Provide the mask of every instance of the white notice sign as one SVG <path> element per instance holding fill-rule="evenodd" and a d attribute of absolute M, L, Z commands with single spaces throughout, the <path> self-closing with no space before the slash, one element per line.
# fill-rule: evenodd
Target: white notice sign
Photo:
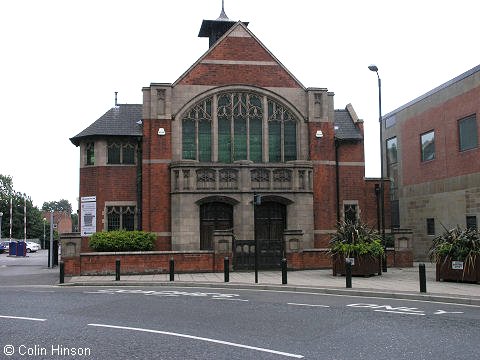
<path fill-rule="evenodd" d="M 96 232 L 96 196 L 91 196 L 87 197 L 81 197 L 81 236 L 90 236 Z"/>
<path fill-rule="evenodd" d="M 452 261 L 452 269 L 463 270 L 464 268 L 464 263 L 461 261 Z"/>
<path fill-rule="evenodd" d="M 355 258 L 345 258 L 345 262 L 348 263 L 350 263 L 353 267 L 355 264 Z"/>

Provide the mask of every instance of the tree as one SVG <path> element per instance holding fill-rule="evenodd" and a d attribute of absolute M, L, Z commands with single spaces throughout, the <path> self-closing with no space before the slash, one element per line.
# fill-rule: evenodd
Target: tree
<path fill-rule="evenodd" d="M 13 180 L 11 176 L 0 174 L 0 212 L 3 213 L 1 230 L 2 232 L 2 238 L 10 238 L 10 199 L 12 202 L 12 238 L 19 239 L 23 239 L 25 235 L 25 223 L 24 219 L 25 215 L 24 207 L 26 207 L 26 233 L 27 238 L 38 238 L 43 237 L 43 221 L 41 213 L 39 209 L 33 205 L 30 197 L 23 193 L 15 191 L 13 187 Z"/>
<path fill-rule="evenodd" d="M 72 212 L 72 207 L 69 201 L 64 199 L 62 199 L 58 201 L 54 201 L 44 202 L 42 208 L 43 211 L 57 211 L 66 212 L 69 214 L 73 213 Z"/>

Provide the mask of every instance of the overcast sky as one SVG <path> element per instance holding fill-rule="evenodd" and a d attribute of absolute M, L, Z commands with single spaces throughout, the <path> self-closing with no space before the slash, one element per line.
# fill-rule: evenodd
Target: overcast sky
<path fill-rule="evenodd" d="M 76 210 L 79 185 L 79 149 L 68 140 L 100 117 L 114 105 L 114 92 L 118 91 L 119 103 L 142 103 L 142 87 L 155 83 L 172 83 L 208 49 L 208 39 L 197 37 L 203 19 L 215 20 L 220 14 L 222 0 L 134 0 L 17 0 L 0 2 L 1 53 L 0 58 L 0 174 L 12 175 L 15 190 L 26 193 L 39 208 L 46 201 L 68 199 Z M 379 177 L 378 104 L 377 76 L 368 70 L 368 64 L 377 64 L 382 82 L 382 107 L 385 114 L 479 64 L 480 56 L 478 21 L 480 2 L 472 0 L 401 1 L 337 0 L 333 1 L 313 0 L 282 1 L 278 0 L 225 0 L 225 11 L 230 19 L 250 22 L 249 29 L 305 87 L 323 87 L 335 93 L 335 108 L 340 109 L 351 103 L 360 118 L 365 121 L 366 177 Z"/>

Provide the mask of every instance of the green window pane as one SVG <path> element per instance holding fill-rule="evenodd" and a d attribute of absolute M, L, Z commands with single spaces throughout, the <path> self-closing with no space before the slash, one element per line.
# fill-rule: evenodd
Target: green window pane
<path fill-rule="evenodd" d="M 247 135 L 246 118 L 243 116 L 237 116 L 234 121 L 234 160 L 243 160 L 247 159 Z"/>
<path fill-rule="evenodd" d="M 262 161 L 262 118 L 251 118 L 250 121 L 250 160 L 257 163 Z"/>
<path fill-rule="evenodd" d="M 188 120 L 183 120 L 182 127 L 182 150 L 183 154 L 182 155 L 183 159 L 189 159 L 194 160 L 196 159 L 195 136 L 195 125 L 194 121 Z"/>
<path fill-rule="evenodd" d="M 211 141 L 211 122 L 207 120 L 199 121 L 199 135 L 198 139 L 199 143 L 199 161 L 206 162 L 211 162 L 211 150 L 212 146 Z"/>
<path fill-rule="evenodd" d="M 94 145 L 93 141 L 92 143 L 88 143 L 86 147 L 86 165 L 94 165 L 95 161 Z"/>
<path fill-rule="evenodd" d="M 108 146 L 108 164 L 120 164 L 120 145 L 113 143 Z"/>
<path fill-rule="evenodd" d="M 269 125 L 269 162 L 281 162 L 281 123 L 277 121 L 270 121 L 268 125 Z"/>
<path fill-rule="evenodd" d="M 130 144 L 125 144 L 127 145 L 123 145 L 122 150 L 122 163 L 125 164 L 134 164 L 135 162 L 135 148 L 134 146 Z"/>
<path fill-rule="evenodd" d="M 296 160 L 297 155 L 296 148 L 296 123 L 293 121 L 285 121 L 284 124 L 284 160 L 287 161 Z"/>
<path fill-rule="evenodd" d="M 227 117 L 223 116 L 218 118 L 218 158 L 219 162 L 230 163 L 231 161 L 231 137 L 230 122 Z"/>

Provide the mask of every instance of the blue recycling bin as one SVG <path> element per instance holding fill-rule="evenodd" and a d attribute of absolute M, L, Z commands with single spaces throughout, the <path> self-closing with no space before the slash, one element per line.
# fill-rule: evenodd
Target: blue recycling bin
<path fill-rule="evenodd" d="M 17 252 L 17 243 L 16 241 L 12 241 L 10 242 L 9 243 L 9 256 L 16 256 Z"/>
<path fill-rule="evenodd" d="M 26 242 L 22 241 L 18 241 L 20 242 L 17 242 L 17 246 L 16 255 L 18 257 L 20 256 L 25 257 L 27 252 L 26 250 L 27 250 L 26 246 Z"/>

